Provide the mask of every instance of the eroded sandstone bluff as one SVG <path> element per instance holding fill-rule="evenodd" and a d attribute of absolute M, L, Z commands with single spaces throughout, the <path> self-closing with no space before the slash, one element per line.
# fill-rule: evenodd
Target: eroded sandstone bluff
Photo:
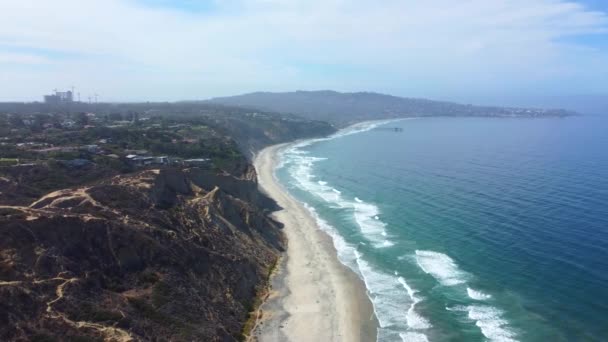
<path fill-rule="evenodd" d="M 241 339 L 242 329 L 256 298 L 284 246 L 279 224 L 266 215 L 275 203 L 257 190 L 253 168 L 239 177 L 198 169 L 176 169 L 148 170 L 109 179 L 92 186 L 60 190 L 46 195 L 27 206 L 0 206 L 0 341 L 168 341 L 231 341 Z"/>

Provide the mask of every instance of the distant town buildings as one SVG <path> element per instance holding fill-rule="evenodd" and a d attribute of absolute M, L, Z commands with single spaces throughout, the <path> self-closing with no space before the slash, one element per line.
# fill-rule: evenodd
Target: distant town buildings
<path fill-rule="evenodd" d="M 146 156 L 132 155 L 133 154 L 125 156 L 127 160 L 134 165 L 138 166 L 159 165 L 168 165 L 170 161 L 168 156 Z"/>
<path fill-rule="evenodd" d="M 60 104 L 69 103 L 73 102 L 73 92 L 71 91 L 66 91 L 64 92 L 55 90 L 55 94 L 49 95 L 45 95 L 44 98 L 44 102 L 48 104 Z"/>
<path fill-rule="evenodd" d="M 185 159 L 180 158 L 176 157 L 162 156 L 154 156 L 135 154 L 130 154 L 125 157 L 127 161 L 131 164 L 135 166 L 165 165 L 177 165 L 195 167 L 210 167 L 212 164 L 211 159 L 207 158 Z M 148 152 L 146 151 L 139 151 L 142 152 Z"/>
<path fill-rule="evenodd" d="M 189 159 L 183 160 L 183 165 L 190 166 L 207 166 L 211 163 L 211 159 L 207 158 L 198 158 L 196 159 Z"/>

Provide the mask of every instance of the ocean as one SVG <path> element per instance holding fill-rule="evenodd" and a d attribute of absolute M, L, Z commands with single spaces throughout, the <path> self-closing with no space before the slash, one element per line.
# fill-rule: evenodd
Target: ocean
<path fill-rule="evenodd" d="M 365 283 L 379 322 L 378 341 L 608 341 L 608 116 L 582 116 L 578 117 L 537 119 L 499 118 L 424 118 L 360 124 L 326 138 L 300 142 L 284 150 L 275 176 L 293 196 L 305 204 L 322 229 L 332 236 L 340 261 L 355 271 Z"/>

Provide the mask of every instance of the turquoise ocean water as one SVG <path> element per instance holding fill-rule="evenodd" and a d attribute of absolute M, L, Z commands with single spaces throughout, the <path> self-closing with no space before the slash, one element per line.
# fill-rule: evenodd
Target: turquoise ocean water
<path fill-rule="evenodd" d="M 561 119 L 425 118 L 362 125 L 339 133 L 329 138 L 306 141 L 290 147 L 282 153 L 277 175 L 282 184 L 314 214 L 321 227 L 332 236 L 341 261 L 358 273 L 365 282 L 380 324 L 378 341 L 608 341 L 608 119 L 600 116 L 583 116 Z M 386 127 L 401 127 L 403 132 L 390 131 Z"/>

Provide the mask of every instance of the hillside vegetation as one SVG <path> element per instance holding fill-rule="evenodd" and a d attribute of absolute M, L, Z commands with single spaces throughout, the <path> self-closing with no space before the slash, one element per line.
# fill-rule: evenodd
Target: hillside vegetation
<path fill-rule="evenodd" d="M 151 169 L 112 178 L 91 186 L 71 188 L 49 193 L 27 206 L 0 205 L 0 341 L 235 341 L 242 339 L 243 325 L 265 288 L 265 283 L 284 246 L 279 224 L 268 218 L 264 208 L 272 208 L 273 202 L 259 193 L 252 175 L 240 177 L 195 169 Z"/>
<path fill-rule="evenodd" d="M 259 149 L 267 145 L 328 134 L 336 130 L 332 125 L 287 115 L 200 103 L 91 104 L 73 103 L 62 107 L 30 102 L 26 104 L 0 104 L 0 341 L 237 341 L 246 339 L 253 312 L 266 292 L 269 276 L 285 246 L 281 225 L 268 216 L 277 204 L 258 190 L 256 172 L 249 158 Z"/>

